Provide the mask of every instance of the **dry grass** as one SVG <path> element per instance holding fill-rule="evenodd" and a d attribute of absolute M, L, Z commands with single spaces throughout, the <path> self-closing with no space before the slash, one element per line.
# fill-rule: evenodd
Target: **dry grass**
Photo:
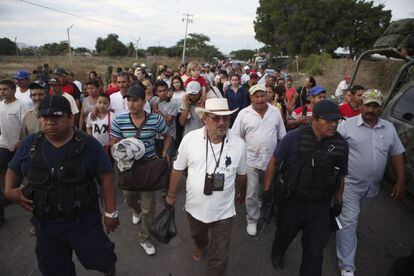
<path fill-rule="evenodd" d="M 144 63 L 149 67 L 154 65 L 165 64 L 171 68 L 175 68 L 180 64 L 180 60 L 178 58 L 156 57 L 138 58 L 140 59 L 120 57 L 119 58 L 99 57 L 90 57 L 76 56 L 72 57 L 72 63 L 69 57 L 65 56 L 27 57 L 10 57 L 0 56 L 0 79 L 11 78 L 17 70 L 25 69 L 31 72 L 37 68 L 37 66 L 48 63 L 51 68 L 64 67 L 67 71 L 71 71 L 75 72 L 77 79 L 83 82 L 88 79 L 88 73 L 93 70 L 97 72 L 99 75 L 103 76 L 106 70 L 107 66 L 111 65 L 115 68 L 120 67 L 131 66 L 134 62 L 138 62 L 139 64 Z"/>

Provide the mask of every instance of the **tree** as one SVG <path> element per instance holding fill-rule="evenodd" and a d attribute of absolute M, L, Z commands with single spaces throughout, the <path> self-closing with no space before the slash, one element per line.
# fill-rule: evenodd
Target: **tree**
<path fill-rule="evenodd" d="M 54 42 L 55 43 L 47 43 L 40 47 L 38 51 L 40 55 L 46 56 L 50 56 L 67 55 L 69 50 L 68 49 L 68 45 L 67 41 L 62 41 L 58 43 Z"/>
<path fill-rule="evenodd" d="M 162 46 L 150 46 L 146 49 L 146 53 L 151 56 L 166 56 L 167 54 L 167 48 Z"/>
<path fill-rule="evenodd" d="M 85 47 L 79 47 L 75 49 L 75 53 L 78 54 L 82 54 L 91 53 L 91 50 Z"/>
<path fill-rule="evenodd" d="M 128 48 L 122 42 L 118 40 L 118 35 L 114 34 L 109 34 L 108 33 L 107 38 L 103 39 L 104 38 L 98 37 L 98 38 L 95 46 L 97 53 L 106 56 L 126 56 L 128 53 Z"/>
<path fill-rule="evenodd" d="M 254 23 L 256 39 L 266 44 L 273 53 L 286 52 L 291 55 L 301 54 L 307 56 L 311 54 L 324 52 L 332 54 L 339 47 L 349 47 L 353 53 L 361 52 L 371 47 L 375 41 L 383 32 L 390 22 L 391 14 L 390 10 L 384 10 L 384 5 L 374 6 L 373 2 L 367 2 L 361 0 L 261 0 Z"/>
<path fill-rule="evenodd" d="M 207 60 L 211 59 L 214 57 L 222 58 L 223 55 L 215 46 L 207 44 L 210 42 L 210 38 L 203 34 L 190 33 L 187 38 L 186 45 L 186 55 L 193 57 L 199 57 L 203 58 Z M 175 51 L 179 52 L 181 53 L 183 48 L 184 40 L 183 38 L 176 43 L 175 47 Z"/>
<path fill-rule="evenodd" d="M 242 50 L 238 50 L 230 52 L 230 57 L 231 55 L 234 59 L 245 60 L 245 61 L 253 58 L 253 57 L 256 52 L 256 51 L 248 49 L 240 49 Z"/>
<path fill-rule="evenodd" d="M 6 38 L 0 38 L 0 55 L 15 55 L 16 53 L 16 44 L 12 41 L 9 39 L 5 37 Z"/>

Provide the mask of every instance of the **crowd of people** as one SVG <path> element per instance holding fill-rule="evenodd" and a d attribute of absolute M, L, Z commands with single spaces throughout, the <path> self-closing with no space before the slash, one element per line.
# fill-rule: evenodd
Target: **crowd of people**
<path fill-rule="evenodd" d="M 143 64 L 114 70 L 110 65 L 102 78 L 95 70 L 90 72 L 84 84 L 77 80 L 75 74 L 62 68 L 51 69 L 47 64 L 36 69 L 32 75 L 26 70 L 18 70 L 12 79 L 0 81 L 0 181 L 2 188 L 0 195 L 0 226 L 5 222 L 4 206 L 5 196 L 33 213 L 31 234 L 36 235 L 39 270 L 45 275 L 76 275 L 70 252 L 74 251 L 85 268 L 101 271 L 107 275 L 114 275 L 116 258 L 114 245 L 103 231 L 97 195 L 102 197 L 104 212 L 103 222 L 108 233 L 115 230 L 119 224 L 115 196 L 118 168 L 112 157 L 114 145 L 125 139 L 138 138 L 144 145 L 143 159 L 165 158 L 170 167 L 170 181 L 167 189 L 162 191 L 166 206 L 172 208 L 176 201 L 176 193 L 182 176 L 186 177 L 185 209 L 195 247 L 193 258 L 196 262 L 202 261 L 208 249 L 207 275 L 224 275 L 227 269 L 235 203 L 246 203 L 246 234 L 256 237 L 263 209 L 276 194 L 271 192 L 273 186 L 282 184 L 274 181 L 276 173 L 284 175 L 276 222 L 277 226 L 271 254 L 271 262 L 276 269 L 284 269 L 284 253 L 295 236 L 301 230 L 303 252 L 300 275 L 322 275 L 323 250 L 328 242 L 332 216 L 342 225 L 337 232 L 338 267 L 343 276 L 354 276 L 358 216 L 369 200 L 377 195 L 388 157 L 392 160 L 396 175 L 392 196 L 398 199 L 404 198 L 404 149 L 392 124 L 379 118 L 383 97 L 379 90 L 367 89 L 360 85 L 348 86 L 348 74 L 335 92 L 338 103 L 327 99 L 328 91 L 311 76 L 306 77 L 302 86 L 295 88 L 293 77 L 284 70 L 267 71 L 264 66 L 220 64 L 213 66 L 192 61 L 173 70 L 162 64 L 153 73 Z M 140 224 L 138 242 L 148 256 L 157 252 L 148 228 L 154 216 L 156 197 L 154 191 L 123 191 L 124 200 L 131 210 L 131 223 Z"/>

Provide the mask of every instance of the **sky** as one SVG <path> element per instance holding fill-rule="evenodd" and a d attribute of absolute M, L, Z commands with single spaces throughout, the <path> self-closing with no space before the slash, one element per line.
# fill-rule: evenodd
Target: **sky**
<path fill-rule="evenodd" d="M 95 49 L 96 38 L 101 37 L 105 38 L 109 33 L 116 33 L 124 44 L 135 41 L 139 38 L 139 48 L 146 48 L 150 46 L 173 46 L 176 42 L 184 37 L 186 23 L 182 21 L 185 13 L 193 14 L 193 22 L 188 25 L 188 33 L 202 33 L 210 37 L 212 44 L 225 54 L 237 49 L 254 49 L 264 46 L 256 40 L 253 25 L 259 0 L 118 0 L 96 0 L 92 1 L 78 0 L 0 0 L 0 37 L 7 37 L 13 41 L 17 36 L 17 42 L 21 42 L 35 46 L 67 40 L 67 28 L 73 24 L 70 30 L 70 38 L 72 47 L 84 47 Z M 414 9 L 413 0 L 373 0 L 376 5 L 383 3 L 387 9 L 392 10 L 393 20 L 410 17 L 414 19 Z M 27 3 L 31 2 L 36 4 L 63 11 L 77 16 L 69 15 Z"/>

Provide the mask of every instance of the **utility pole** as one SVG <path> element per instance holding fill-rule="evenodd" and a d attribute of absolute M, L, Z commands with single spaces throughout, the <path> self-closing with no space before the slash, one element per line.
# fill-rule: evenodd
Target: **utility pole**
<path fill-rule="evenodd" d="M 188 27 L 188 23 L 193 23 L 193 19 L 189 18 L 195 16 L 191 14 L 186 13 L 188 14 L 183 14 L 184 18 L 182 18 L 182 22 L 186 22 L 185 34 L 183 47 L 182 58 L 182 64 L 185 64 L 185 59 L 186 43 Z"/>
<path fill-rule="evenodd" d="M 15 41 L 16 51 L 16 55 L 19 56 L 19 54 L 17 42 L 17 36 L 15 36 Z"/>
<path fill-rule="evenodd" d="M 138 44 L 141 38 L 142 37 L 139 37 L 136 39 L 132 37 L 132 38 L 135 43 L 135 57 L 136 61 L 138 57 Z"/>
<path fill-rule="evenodd" d="M 72 64 L 72 54 L 71 49 L 70 36 L 70 32 L 69 34 L 70 29 L 75 25 L 73 23 L 71 26 L 67 28 L 68 41 L 69 53 L 70 61 Z"/>

